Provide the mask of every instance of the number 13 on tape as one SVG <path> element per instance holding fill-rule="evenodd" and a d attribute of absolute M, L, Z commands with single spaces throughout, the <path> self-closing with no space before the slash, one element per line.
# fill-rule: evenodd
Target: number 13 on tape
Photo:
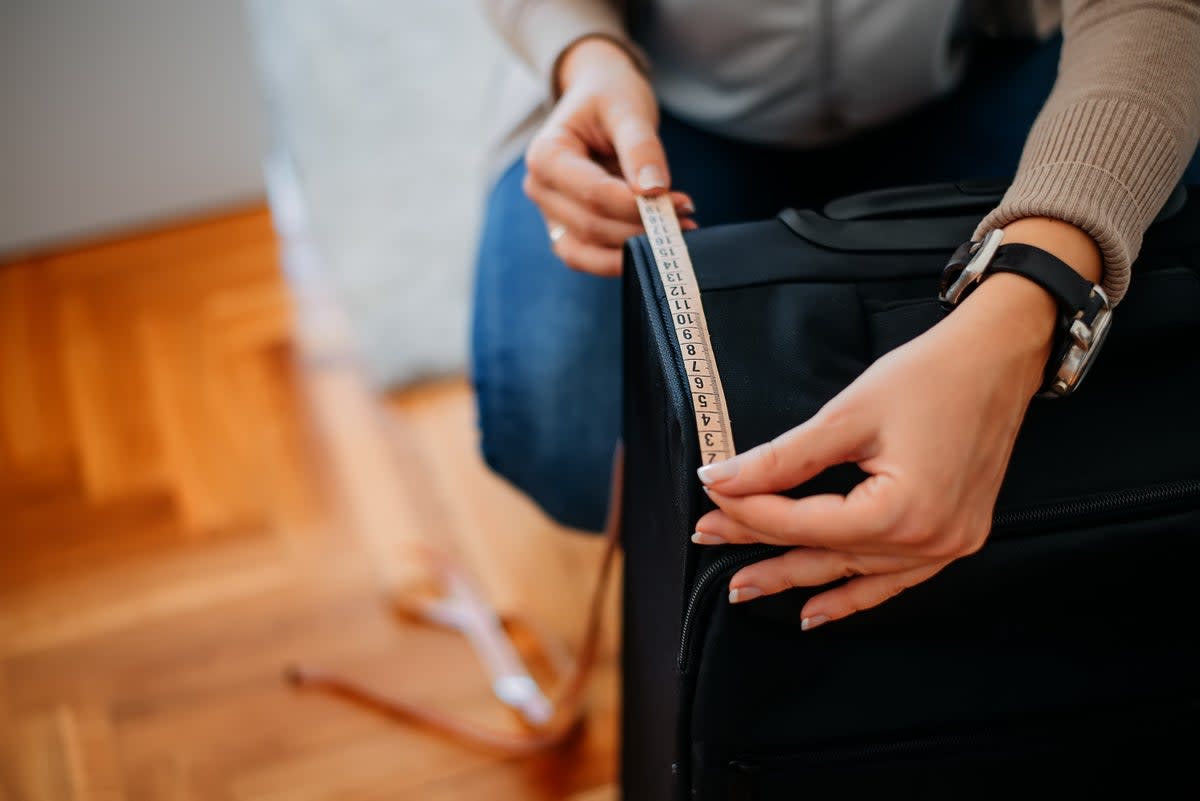
<path fill-rule="evenodd" d="M 730 419 L 693 268 L 670 196 L 664 194 L 654 198 L 638 197 L 639 210 L 651 246 L 673 325 L 692 400 L 702 464 L 707 464 L 733 456 L 735 452 Z"/>

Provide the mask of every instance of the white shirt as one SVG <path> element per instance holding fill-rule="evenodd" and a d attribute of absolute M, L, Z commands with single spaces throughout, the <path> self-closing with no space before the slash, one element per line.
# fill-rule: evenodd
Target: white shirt
<path fill-rule="evenodd" d="M 953 88 L 963 73 L 966 25 L 962 0 L 651 0 L 646 6 L 638 35 L 652 62 L 654 86 L 663 107 L 676 116 L 709 131 L 746 141 L 801 147 L 825 144 L 902 114 Z"/>

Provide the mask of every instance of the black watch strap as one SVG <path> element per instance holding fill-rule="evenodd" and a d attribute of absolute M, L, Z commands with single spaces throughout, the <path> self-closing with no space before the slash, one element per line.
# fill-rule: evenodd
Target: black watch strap
<path fill-rule="evenodd" d="M 1060 309 L 1069 320 L 1082 312 L 1084 317 L 1090 317 L 1089 310 L 1094 306 L 1098 309 L 1103 300 L 1095 296 L 1093 284 L 1060 259 L 1046 251 L 1031 245 L 1018 243 L 999 246 L 989 266 L 990 271 L 1016 273 L 1040 285 L 1054 297 Z"/>

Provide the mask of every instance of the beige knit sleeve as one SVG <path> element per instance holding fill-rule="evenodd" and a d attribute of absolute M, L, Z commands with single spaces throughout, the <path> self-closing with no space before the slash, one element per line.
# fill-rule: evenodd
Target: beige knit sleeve
<path fill-rule="evenodd" d="M 558 90 L 555 84 L 558 61 L 570 45 L 587 36 L 603 36 L 625 48 L 644 71 L 649 68 L 643 52 L 630 40 L 624 24 L 621 3 L 602 0 L 484 0 L 485 9 L 493 25 L 514 52 L 548 88 L 548 98 L 553 98 Z"/>
<path fill-rule="evenodd" d="M 1200 0 L 1064 0 L 1063 42 L 1056 84 L 1027 139 L 1014 182 L 1001 203 L 980 223 L 975 237 L 1024 217 L 1045 216 L 1065 220 L 1088 232 L 1098 244 L 1104 261 L 1104 286 L 1111 299 L 1118 302 L 1128 288 L 1131 262 L 1136 258 L 1145 231 L 1185 169 L 1200 139 Z"/>

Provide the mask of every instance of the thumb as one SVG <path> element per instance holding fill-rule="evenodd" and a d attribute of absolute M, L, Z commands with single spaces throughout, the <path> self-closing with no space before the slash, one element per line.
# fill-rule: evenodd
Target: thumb
<path fill-rule="evenodd" d="M 765 443 L 732 458 L 700 467 L 697 472 L 702 482 L 725 495 L 743 495 L 780 492 L 796 486 L 816 476 L 828 467 L 865 458 L 867 449 L 873 441 L 873 429 L 868 423 L 865 415 L 843 409 L 833 412 L 821 412 L 803 424 Z"/>
<path fill-rule="evenodd" d="M 670 187 L 670 178 L 665 152 L 656 130 L 652 116 L 628 103 L 616 103 L 608 107 L 604 118 L 623 176 L 637 194 L 652 196 L 665 192 Z"/>

